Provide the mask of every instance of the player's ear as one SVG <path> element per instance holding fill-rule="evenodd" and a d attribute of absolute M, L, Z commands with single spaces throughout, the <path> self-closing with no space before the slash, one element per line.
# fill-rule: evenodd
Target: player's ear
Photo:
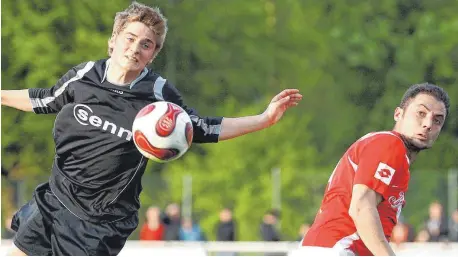
<path fill-rule="evenodd" d="M 394 119 L 396 122 L 400 120 L 401 119 L 403 115 L 403 111 L 404 111 L 402 108 L 398 107 L 397 106 L 394 112 Z"/>
<path fill-rule="evenodd" d="M 115 45 L 115 40 L 116 36 L 117 35 L 113 34 L 112 35 L 108 40 L 108 44 L 109 48 L 113 49 Z"/>

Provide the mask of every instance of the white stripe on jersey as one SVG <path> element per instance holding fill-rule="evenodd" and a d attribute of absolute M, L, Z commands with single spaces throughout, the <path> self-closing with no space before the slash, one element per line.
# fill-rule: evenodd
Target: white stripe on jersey
<path fill-rule="evenodd" d="M 159 101 L 163 101 L 165 100 L 162 92 L 163 90 L 163 88 L 166 82 L 166 79 L 165 79 L 160 76 L 159 76 L 154 83 L 153 87 L 155 98 Z"/>
<path fill-rule="evenodd" d="M 54 92 L 54 96 L 50 97 L 47 97 L 43 99 L 38 98 L 34 98 L 30 99 L 33 108 L 42 107 L 42 108 L 46 108 L 49 103 L 52 102 L 65 91 L 69 84 L 70 83 L 77 80 L 81 79 L 89 70 L 91 70 L 95 63 L 91 61 L 87 63 L 83 69 L 77 71 L 77 74 L 73 77 L 67 81 L 59 88 Z"/>
<path fill-rule="evenodd" d="M 369 133 L 359 139 L 359 140 L 363 140 L 373 136 L 381 134 L 385 134 L 392 135 L 400 139 L 398 136 L 391 132 L 387 131 L 382 131 L 378 132 L 375 132 Z"/>
<path fill-rule="evenodd" d="M 55 91 L 54 95 L 54 99 L 55 98 L 61 95 L 67 87 L 69 83 L 81 79 L 88 71 L 92 69 L 95 63 L 91 61 L 87 63 L 83 69 L 77 71 L 77 74 L 72 78 L 64 83 L 59 89 Z M 52 101 L 54 100 L 53 98 Z M 51 102 L 50 100 L 49 102 Z"/>
<path fill-rule="evenodd" d="M 129 87 L 131 88 L 129 89 L 132 89 L 136 83 L 145 77 L 148 73 L 149 72 L 147 68 L 145 67 L 141 74 L 132 82 L 131 83 Z"/>
<path fill-rule="evenodd" d="M 358 167 L 358 165 L 354 163 L 351 159 L 349 155 L 347 157 L 355 173 L 357 171 Z"/>
<path fill-rule="evenodd" d="M 191 120 L 204 130 L 206 134 L 215 134 L 219 135 L 221 132 L 221 125 L 209 125 L 202 119 L 198 116 L 194 115 L 190 115 Z"/>

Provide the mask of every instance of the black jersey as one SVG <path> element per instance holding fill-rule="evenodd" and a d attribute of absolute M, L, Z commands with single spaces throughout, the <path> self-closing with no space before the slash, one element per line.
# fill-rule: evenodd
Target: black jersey
<path fill-rule="evenodd" d="M 195 111 L 185 106 L 179 93 L 173 85 L 157 74 L 146 68 L 136 80 L 127 86 L 114 85 L 106 80 L 106 76 L 109 59 L 80 64 L 69 71 L 50 89 L 33 88 L 28 90 L 34 112 L 40 114 L 57 113 L 53 130 L 56 152 L 50 183 L 51 190 L 66 208 L 79 218 L 91 221 L 112 221 L 123 218 L 136 212 L 139 207 L 139 195 L 142 189 L 141 180 L 148 160 L 140 154 L 133 141 L 131 128 L 136 115 L 141 108 L 152 102 L 165 100 L 180 105 L 190 115 L 194 130 L 193 143 L 217 142 L 220 132 L 222 117 L 199 117 Z"/>

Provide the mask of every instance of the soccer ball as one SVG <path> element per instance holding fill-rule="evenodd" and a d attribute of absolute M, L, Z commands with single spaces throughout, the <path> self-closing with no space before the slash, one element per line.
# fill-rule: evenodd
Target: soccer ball
<path fill-rule="evenodd" d="M 193 135 L 193 129 L 190 117 L 181 107 L 173 103 L 164 101 L 158 101 L 150 104 L 141 109 L 136 116 L 132 128 L 133 137 L 135 145 L 142 155 L 154 161 L 163 163 L 178 159 L 188 150 L 192 143 Z"/>

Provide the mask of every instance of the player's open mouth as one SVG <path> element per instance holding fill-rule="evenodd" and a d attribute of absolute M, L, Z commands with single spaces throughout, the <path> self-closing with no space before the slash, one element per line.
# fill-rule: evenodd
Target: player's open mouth
<path fill-rule="evenodd" d="M 126 59 L 132 62 L 137 62 L 137 59 L 132 57 L 125 56 Z"/>

